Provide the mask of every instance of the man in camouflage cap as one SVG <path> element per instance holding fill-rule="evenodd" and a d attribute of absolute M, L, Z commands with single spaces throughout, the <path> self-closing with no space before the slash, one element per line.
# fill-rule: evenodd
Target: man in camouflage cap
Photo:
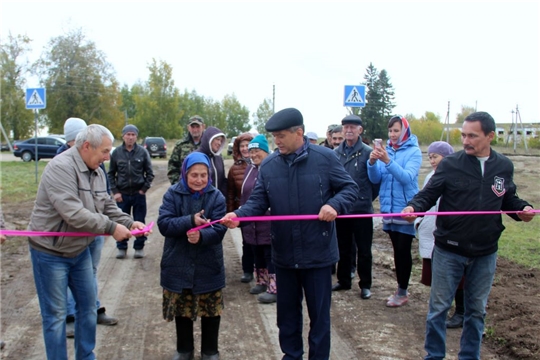
<path fill-rule="evenodd" d="M 182 140 L 180 140 L 176 143 L 168 162 L 168 171 L 167 175 L 172 185 L 178 182 L 180 178 L 182 163 L 186 156 L 199 148 L 202 135 L 205 129 L 204 119 L 199 115 L 195 115 L 190 118 L 187 126 L 188 132 L 187 136 Z"/>

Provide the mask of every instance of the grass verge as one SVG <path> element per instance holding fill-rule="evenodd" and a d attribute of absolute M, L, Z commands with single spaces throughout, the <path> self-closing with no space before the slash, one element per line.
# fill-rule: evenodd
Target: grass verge
<path fill-rule="evenodd" d="M 36 182 L 35 168 L 35 162 L 11 161 L 13 162 L 0 162 L 1 177 L 0 178 L 0 195 L 3 207 L 5 209 L 18 203 L 35 199 L 41 175 L 47 163 L 43 161 L 38 161 L 38 182 Z"/>

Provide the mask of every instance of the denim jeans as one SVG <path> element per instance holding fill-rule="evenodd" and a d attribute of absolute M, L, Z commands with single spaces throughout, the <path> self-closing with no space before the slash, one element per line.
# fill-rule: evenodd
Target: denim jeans
<path fill-rule="evenodd" d="M 75 309 L 75 359 L 80 360 L 95 360 L 94 350 L 96 341 L 96 328 L 97 310 L 95 306 L 96 302 L 96 295 L 93 278 L 92 263 L 88 248 L 74 258 L 69 258 L 47 254 L 36 250 L 30 247 L 30 255 L 32 263 L 34 277 L 42 318 L 42 324 L 47 360 L 67 360 L 66 331 L 65 321 L 67 313 L 67 288 L 71 288 L 76 304 Z"/>
<path fill-rule="evenodd" d="M 476 257 L 465 257 L 446 251 L 435 245 L 432 257 L 432 281 L 428 314 L 426 324 L 425 349 L 427 353 L 426 359 L 444 359 L 446 351 L 446 327 L 445 322 L 457 288 L 463 276 L 465 276 L 464 289 L 464 302 L 465 308 L 463 328 L 460 343 L 460 350 L 457 357 L 461 360 L 480 359 L 481 342 L 484 328 L 485 311 L 496 268 L 497 253 Z"/>
<path fill-rule="evenodd" d="M 100 302 L 98 296 L 98 289 L 97 272 L 101 257 L 102 249 L 104 245 L 104 236 L 97 236 L 95 239 L 88 247 L 92 261 L 93 272 L 94 276 L 94 285 L 96 293 L 96 309 L 100 309 Z M 75 315 L 75 302 L 71 291 L 68 287 L 67 296 L 67 315 Z"/>
<path fill-rule="evenodd" d="M 134 220 L 139 222 L 145 223 L 145 219 L 147 212 L 146 195 L 137 193 L 133 195 L 129 195 L 122 193 L 122 202 L 117 202 L 118 207 L 125 213 L 132 215 Z M 144 244 L 147 238 L 145 236 L 135 237 L 133 248 L 137 250 L 138 249 L 144 249 Z M 117 249 L 127 249 L 128 245 L 128 240 L 117 241 Z"/>

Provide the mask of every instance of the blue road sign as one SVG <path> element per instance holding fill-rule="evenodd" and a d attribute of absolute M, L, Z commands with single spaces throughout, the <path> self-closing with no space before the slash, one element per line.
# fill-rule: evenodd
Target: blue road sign
<path fill-rule="evenodd" d="M 351 107 L 364 107 L 366 103 L 365 100 L 365 85 L 345 85 L 344 98 L 344 106 Z"/>
<path fill-rule="evenodd" d="M 26 88 L 26 109 L 46 109 L 46 92 L 45 88 Z"/>

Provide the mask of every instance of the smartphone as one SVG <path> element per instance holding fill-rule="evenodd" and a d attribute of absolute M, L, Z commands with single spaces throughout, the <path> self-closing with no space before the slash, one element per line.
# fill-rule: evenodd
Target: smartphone
<path fill-rule="evenodd" d="M 382 139 L 374 139 L 373 141 L 376 148 L 381 148 L 382 144 Z"/>

